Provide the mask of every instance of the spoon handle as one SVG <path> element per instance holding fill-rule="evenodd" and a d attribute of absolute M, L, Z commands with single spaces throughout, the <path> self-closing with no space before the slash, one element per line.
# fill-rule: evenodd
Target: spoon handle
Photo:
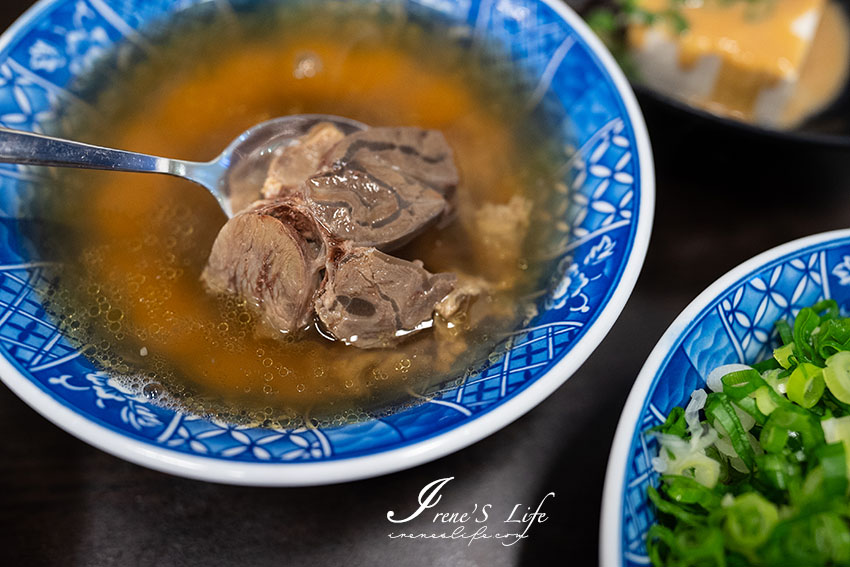
<path fill-rule="evenodd" d="M 0 127 L 0 163 L 12 163 L 28 165 L 54 166 L 132 172 L 143 172 L 160 173 L 185 178 L 201 185 L 213 194 L 226 214 L 230 216 L 232 212 L 227 193 L 219 188 L 219 182 L 226 172 L 226 165 L 220 157 L 210 162 L 197 162 L 171 159 L 133 152 L 102 147 L 29 132 Z"/>
<path fill-rule="evenodd" d="M 101 147 L 39 134 L 0 127 L 0 162 L 33 165 L 55 166 L 122 171 L 171 173 L 170 160 L 154 156 L 126 151 Z"/>

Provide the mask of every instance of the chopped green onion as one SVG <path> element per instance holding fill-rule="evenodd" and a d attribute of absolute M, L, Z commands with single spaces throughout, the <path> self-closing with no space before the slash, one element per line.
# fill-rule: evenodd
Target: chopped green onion
<path fill-rule="evenodd" d="M 674 435 L 678 437 L 684 437 L 688 430 L 687 422 L 684 417 L 684 409 L 680 407 L 675 407 L 669 414 L 664 423 L 650 430 L 651 431 L 665 434 Z"/>
<path fill-rule="evenodd" d="M 821 315 L 823 321 L 838 319 L 840 315 L 840 310 L 837 302 L 833 299 L 825 299 L 814 304 L 811 308 L 814 312 L 822 314 Z"/>
<path fill-rule="evenodd" d="M 819 356 L 825 359 L 837 352 L 850 349 L 850 320 L 844 319 L 831 319 L 821 323 L 819 331 L 814 337 L 814 344 Z"/>
<path fill-rule="evenodd" d="M 687 410 L 674 409 L 657 431 L 662 452 L 652 465 L 662 474 L 660 488 L 649 490 L 649 498 L 657 510 L 660 523 L 651 527 L 646 535 L 649 560 L 658 567 L 817 567 L 850 566 L 850 355 L 850 318 L 841 318 L 836 302 L 827 300 L 801 310 L 792 325 L 778 322 L 777 329 L 783 344 L 773 350 L 773 357 L 753 365 L 735 364 L 732 368 L 717 367 L 706 378 L 712 393 L 694 392 Z"/>
<path fill-rule="evenodd" d="M 825 440 L 827 444 L 841 443 L 844 448 L 846 473 L 849 480 L 850 478 L 850 458 L 846 458 L 850 453 L 850 415 L 839 417 L 833 417 L 825 419 L 821 421 L 821 426 L 824 433 Z"/>
<path fill-rule="evenodd" d="M 839 442 L 850 443 L 850 415 L 846 416 L 836 417 L 825 419 L 821 421 L 821 426 L 824 433 L 826 443 L 835 443 Z"/>
<path fill-rule="evenodd" d="M 786 386 L 787 390 L 787 395 L 790 400 L 807 409 L 813 407 L 820 399 L 823 394 L 825 386 L 822 369 L 810 363 L 800 363 L 793 371 Z"/>
<path fill-rule="evenodd" d="M 830 512 L 809 515 L 805 514 L 779 522 L 767 543 L 763 548 L 763 564 L 780 567 L 789 566 L 812 567 L 818 565 L 847 565 L 850 557 L 850 537 L 845 520 Z"/>
<path fill-rule="evenodd" d="M 793 333 L 792 329 L 790 325 L 787 321 L 783 320 L 776 321 L 775 327 L 778 333 L 783 344 L 784 345 L 793 344 Z"/>
<path fill-rule="evenodd" d="M 814 525 L 814 536 L 818 549 L 825 551 L 835 565 L 847 565 L 850 561 L 850 530 L 845 519 L 834 513 L 823 513 L 814 517 L 812 521 Z"/>
<path fill-rule="evenodd" d="M 751 471 L 754 465 L 754 453 L 745 432 L 728 396 L 723 393 L 713 393 L 708 396 L 705 408 L 705 412 L 709 422 L 722 427 L 738 456 Z"/>
<path fill-rule="evenodd" d="M 795 346 L 793 342 L 791 342 L 775 349 L 773 354 L 775 359 L 781 367 L 787 369 L 791 367 L 792 363 L 790 359 L 794 352 Z"/>
<path fill-rule="evenodd" d="M 769 370 L 773 370 L 781 368 L 781 367 L 775 358 L 768 358 L 758 363 L 752 364 L 751 367 L 755 370 L 761 373 Z"/>
<path fill-rule="evenodd" d="M 754 392 L 757 405 L 759 411 L 768 416 L 779 406 L 773 399 L 771 395 L 773 392 L 770 386 L 765 386 Z"/>
<path fill-rule="evenodd" d="M 717 507 L 720 503 L 721 498 L 717 492 L 705 486 L 693 479 L 686 476 L 664 475 L 664 489 L 667 495 L 675 502 L 687 504 L 697 504 L 707 510 Z"/>
<path fill-rule="evenodd" d="M 766 385 L 766 383 L 757 370 L 751 369 L 731 372 L 721 378 L 723 385 L 723 392 L 736 401 L 747 396 L 762 386 Z"/>
<path fill-rule="evenodd" d="M 754 550 L 766 542 L 779 519 L 778 508 L 759 494 L 754 492 L 750 492 L 736 497 L 733 504 L 727 508 L 724 524 L 724 531 L 727 536 L 729 547 L 736 550 L 748 552 Z"/>
<path fill-rule="evenodd" d="M 782 407 L 772 412 L 761 432 L 760 443 L 766 453 L 778 453 L 784 449 L 788 440 L 792 433 L 801 440 L 803 447 L 807 449 L 812 449 L 821 444 L 825 443 L 822 430 L 819 424 L 812 415 L 807 412 L 799 411 L 792 407 L 788 408 Z"/>
<path fill-rule="evenodd" d="M 771 487 L 779 491 L 792 490 L 802 482 L 800 464 L 789 461 L 784 455 L 766 453 L 757 457 L 756 460 L 760 478 Z"/>
<path fill-rule="evenodd" d="M 662 566 L 667 563 L 662 557 L 666 557 L 672 554 L 675 544 L 675 537 L 673 531 L 663 525 L 657 524 L 653 524 L 647 532 L 646 539 L 647 554 L 652 564 L 656 566 Z"/>
<path fill-rule="evenodd" d="M 815 361 L 815 352 L 810 339 L 820 323 L 820 318 L 813 309 L 808 307 L 800 310 L 794 322 L 793 330 L 795 350 L 795 354 L 800 361 Z"/>
<path fill-rule="evenodd" d="M 701 523 L 702 519 L 700 515 L 693 512 L 680 505 L 668 501 L 662 498 L 655 488 L 651 487 L 647 490 L 651 501 L 660 512 L 670 515 L 687 524 L 693 525 L 697 525 Z"/>
<path fill-rule="evenodd" d="M 850 404 L 850 351 L 843 351 L 832 355 L 826 361 L 826 367 L 823 371 L 823 376 L 826 386 L 833 395 L 840 401 L 844 403 Z"/>
<path fill-rule="evenodd" d="M 847 492 L 848 483 L 847 464 L 844 445 L 841 443 L 825 444 L 818 448 L 817 455 L 823 473 L 822 488 L 820 496 L 827 499 L 832 498 L 841 498 L 845 496 Z"/>
<path fill-rule="evenodd" d="M 713 488 L 718 482 L 721 469 L 720 463 L 706 454 L 705 447 L 716 439 L 716 433 L 712 432 L 712 436 L 705 439 L 699 439 L 688 441 L 672 436 L 665 437 L 659 436 L 659 440 L 662 450 L 658 460 L 664 463 L 665 476 L 672 475 L 692 477 L 695 481 L 709 488 Z"/>
<path fill-rule="evenodd" d="M 758 404 L 758 401 L 756 397 L 746 397 L 736 401 L 735 403 L 737 407 L 748 415 L 754 420 L 755 424 L 762 425 L 766 422 L 769 412 L 766 413 L 762 411 Z M 756 395 L 758 391 L 751 394 L 752 396 Z M 765 386 L 761 388 L 770 388 Z"/>

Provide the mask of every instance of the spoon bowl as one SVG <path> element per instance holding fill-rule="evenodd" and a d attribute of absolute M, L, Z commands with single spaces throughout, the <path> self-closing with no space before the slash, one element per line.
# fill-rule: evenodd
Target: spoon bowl
<path fill-rule="evenodd" d="M 364 124 L 350 119 L 330 115 L 312 114 L 280 117 L 255 125 L 236 137 L 217 157 L 207 162 L 199 162 L 173 159 L 102 147 L 14 129 L 0 128 L 0 163 L 6 163 L 165 174 L 187 179 L 204 187 L 215 197 L 221 208 L 228 217 L 233 216 L 232 197 L 244 191 L 254 191 L 261 186 L 270 161 L 277 149 L 292 144 L 319 122 L 330 122 L 346 134 L 369 128 Z"/>

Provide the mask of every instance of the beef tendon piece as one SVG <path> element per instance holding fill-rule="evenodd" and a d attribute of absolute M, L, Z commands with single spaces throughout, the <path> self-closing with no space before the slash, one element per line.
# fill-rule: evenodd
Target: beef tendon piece
<path fill-rule="evenodd" d="M 447 321 L 454 323 L 461 319 L 465 319 L 465 315 L 469 305 L 481 296 L 491 293 L 494 286 L 489 282 L 481 278 L 464 274 L 458 274 L 456 283 L 452 291 L 443 298 L 438 304 L 435 309 L 440 316 Z"/>
<path fill-rule="evenodd" d="M 373 248 L 355 248 L 343 253 L 334 266 L 329 267 L 327 280 L 315 303 L 316 312 L 325 329 L 336 338 L 360 348 L 379 348 L 392 346 L 407 336 L 425 327 L 432 319 L 435 307 L 453 288 L 456 278 L 454 274 L 430 274 L 419 261 L 410 262 L 387 255 Z"/>
<path fill-rule="evenodd" d="M 221 229 L 214 243 L 205 269 L 200 278 L 211 292 L 232 294 L 245 298 L 259 310 L 261 326 L 256 329 L 262 335 L 275 336 L 282 332 L 291 332 L 306 327 L 312 320 L 313 300 L 322 278 L 327 248 L 319 228 L 309 212 L 298 205 L 287 201 L 260 201 L 247 210 L 231 218 Z"/>
<path fill-rule="evenodd" d="M 330 164 L 355 162 L 366 168 L 374 165 L 392 167 L 433 188 L 446 198 L 450 198 L 458 183 L 458 172 L 454 163 L 452 150 L 441 132 L 413 127 L 375 127 L 348 135 L 327 154 L 326 162 Z"/>
<path fill-rule="evenodd" d="M 326 154 L 345 137 L 344 133 L 330 122 L 321 122 L 312 127 L 305 135 L 298 138 L 294 144 L 276 150 L 268 171 L 261 195 L 267 199 L 285 196 L 301 190 L 304 183 L 308 178 L 317 173 L 324 161 Z"/>
<path fill-rule="evenodd" d="M 306 184 L 307 197 L 312 210 L 325 229 L 337 239 L 350 241 L 354 246 L 375 247 L 387 252 L 402 245 L 417 235 L 441 215 L 448 204 L 440 193 L 393 167 L 375 164 L 365 165 L 358 162 L 338 163 L 325 173 L 310 178 Z"/>

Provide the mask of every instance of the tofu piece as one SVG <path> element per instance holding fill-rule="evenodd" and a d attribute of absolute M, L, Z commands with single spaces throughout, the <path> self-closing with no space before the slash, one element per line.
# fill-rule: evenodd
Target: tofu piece
<path fill-rule="evenodd" d="M 825 7 L 827 0 L 775 0 L 771 2 L 724 2 L 709 0 L 702 2 L 685 3 L 679 11 L 689 27 L 679 33 L 668 18 L 658 18 L 652 25 L 634 24 L 629 27 L 627 35 L 630 50 L 642 82 L 659 92 L 713 112 L 770 127 L 786 127 L 784 118 L 800 77 Z M 658 14 L 667 8 L 669 0 L 641 0 L 641 7 Z"/>

